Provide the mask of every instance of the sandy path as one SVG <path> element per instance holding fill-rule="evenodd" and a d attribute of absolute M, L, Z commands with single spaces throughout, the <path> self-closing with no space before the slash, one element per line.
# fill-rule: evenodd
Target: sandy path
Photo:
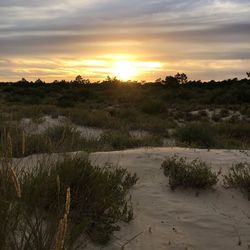
<path fill-rule="evenodd" d="M 101 165 L 107 162 L 118 164 L 132 172 L 136 172 L 140 179 L 135 187 L 132 191 L 134 206 L 135 220 L 129 224 L 122 225 L 121 231 L 115 234 L 115 238 L 105 249 L 113 250 L 118 249 L 129 240 L 140 233 L 140 235 L 125 246 L 124 249 L 142 250 L 181 249 L 195 249 L 199 250 L 226 249 L 250 249 L 250 203 L 238 190 L 225 190 L 219 183 L 214 190 L 203 191 L 197 196 L 196 192 L 192 190 L 181 190 L 171 191 L 167 185 L 168 181 L 160 168 L 162 161 L 168 156 L 175 154 L 192 159 L 198 157 L 212 165 L 215 170 L 222 168 L 222 173 L 234 163 L 242 161 L 250 161 L 250 156 L 235 150 L 199 150 L 176 148 L 155 148 L 151 149 L 140 149 L 115 152 L 97 153 L 91 154 L 90 159 L 95 163 Z M 100 247 L 90 246 L 88 249 L 100 249 Z"/>

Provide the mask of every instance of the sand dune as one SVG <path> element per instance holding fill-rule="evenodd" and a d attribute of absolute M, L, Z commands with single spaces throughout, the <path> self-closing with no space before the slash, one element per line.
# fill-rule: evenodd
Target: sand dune
<path fill-rule="evenodd" d="M 117 232 L 112 242 L 105 248 L 110 250 L 119 249 L 124 245 L 124 249 L 143 249 L 147 250 L 184 249 L 210 250 L 214 249 L 250 249 L 250 202 L 237 190 L 226 189 L 221 186 L 221 180 L 213 190 L 203 191 L 199 193 L 193 190 L 177 190 L 173 192 L 168 186 L 168 180 L 163 174 L 160 166 L 163 160 L 170 155 L 176 154 L 192 159 L 198 157 L 210 164 L 216 171 L 222 169 L 223 174 L 234 163 L 250 160 L 249 152 L 242 152 L 234 150 L 200 150 L 176 148 L 155 148 L 151 149 L 140 149 L 115 152 L 97 153 L 91 154 L 90 159 L 96 164 L 102 165 L 106 162 L 118 164 L 132 172 L 136 172 L 140 178 L 136 187 L 132 190 L 135 218 L 133 222 L 129 224 L 123 224 L 120 232 Z M 90 245 L 88 249 L 100 249 L 100 247 Z"/>
<path fill-rule="evenodd" d="M 198 157 L 208 163 L 216 171 L 222 170 L 222 176 L 232 164 L 239 162 L 250 161 L 250 151 L 228 150 L 210 150 L 175 148 L 145 148 L 141 149 L 137 149 L 113 152 L 100 152 L 90 154 L 90 159 L 93 164 L 102 166 L 106 163 L 111 163 L 125 168 L 132 172 L 138 173 L 139 181 L 131 192 L 133 201 L 135 219 L 129 224 L 121 223 L 121 230 L 114 235 L 113 240 L 103 249 L 112 250 L 120 249 L 143 250 L 164 250 L 168 249 L 185 250 L 219 250 L 250 249 L 250 202 L 239 190 L 225 189 L 222 185 L 222 177 L 217 185 L 212 190 L 202 191 L 177 189 L 176 191 L 171 191 L 168 185 L 168 179 L 164 176 L 161 168 L 161 164 L 165 158 L 175 154 L 186 157 L 191 160 Z M 54 154 L 50 155 L 36 155 L 14 160 L 20 168 L 26 168 L 33 167 L 39 159 L 51 161 L 61 158 L 62 154 Z M 87 250 L 95 250 L 100 249 L 100 246 L 89 244 Z M 80 154 L 87 155 L 84 152 L 72 153 L 75 154 Z"/>

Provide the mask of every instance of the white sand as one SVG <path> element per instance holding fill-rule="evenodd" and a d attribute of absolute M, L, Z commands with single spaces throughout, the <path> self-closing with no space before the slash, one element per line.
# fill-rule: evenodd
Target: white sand
<path fill-rule="evenodd" d="M 48 128 L 50 128 L 66 124 L 67 121 L 65 117 L 61 116 L 60 116 L 57 118 L 53 118 L 50 116 L 43 116 L 36 122 L 29 118 L 26 118 L 22 119 L 20 124 L 21 126 L 27 134 L 41 133 L 45 132 Z"/>
<path fill-rule="evenodd" d="M 238 190 L 224 189 L 221 185 L 221 181 L 213 190 L 203 191 L 197 196 L 195 190 L 184 190 L 178 189 L 173 192 L 168 186 L 168 179 L 164 176 L 160 167 L 163 160 L 170 155 L 176 154 L 192 159 L 198 157 L 212 165 L 213 169 L 217 171 L 221 168 L 223 173 L 234 163 L 244 161 L 250 161 L 250 156 L 235 150 L 199 150 L 176 148 L 155 148 L 153 149 L 142 149 L 130 150 L 119 152 L 95 153 L 90 156 L 93 163 L 102 165 L 106 162 L 114 163 L 126 168 L 132 172 L 136 172 L 140 179 L 132 192 L 134 207 L 135 219 L 129 224 L 122 224 L 121 231 L 116 233 L 113 240 L 105 249 L 112 250 L 121 249 L 121 246 L 138 234 L 141 234 L 125 246 L 124 249 L 142 250 L 189 249 L 205 250 L 220 249 L 250 249 L 250 202 Z M 100 246 L 89 246 L 88 249 L 100 249 Z"/>
<path fill-rule="evenodd" d="M 67 118 L 63 116 L 59 116 L 58 118 L 53 118 L 50 116 L 43 116 L 40 121 L 36 122 L 32 121 L 32 119 L 28 118 L 22 119 L 21 122 L 21 126 L 27 134 L 39 134 L 44 133 L 47 129 L 52 128 L 58 126 L 71 126 L 81 133 L 81 136 L 87 139 L 91 139 L 95 140 L 100 139 L 101 136 L 104 131 L 103 129 L 85 126 L 78 126 L 72 123 Z"/>
<path fill-rule="evenodd" d="M 115 152 L 95 153 L 91 154 L 90 158 L 93 163 L 101 166 L 108 162 L 125 168 L 132 172 L 136 172 L 140 179 L 131 192 L 133 200 L 135 219 L 128 224 L 122 222 L 120 231 L 116 233 L 112 241 L 104 249 L 110 250 L 118 250 L 125 244 L 124 249 L 139 250 L 164 250 L 168 249 L 185 250 L 217 250 L 250 249 L 250 202 L 237 190 L 223 188 L 221 181 L 211 190 L 201 191 L 198 196 L 196 190 L 188 190 L 178 189 L 175 191 L 171 191 L 168 185 L 168 180 L 164 175 L 160 166 L 164 159 L 175 154 L 186 157 L 190 160 L 198 157 L 210 164 L 215 171 L 222 170 L 222 174 L 227 172 L 227 170 L 233 163 L 250 161 L 250 151 L 244 153 L 237 150 L 200 150 L 180 148 L 151 148 L 147 149 L 138 149 Z M 56 160 L 64 154 L 52 154 L 47 158 L 42 155 L 35 155 L 14 161 L 20 168 L 24 167 L 26 169 L 36 165 L 37 160 Z M 87 248 L 89 250 L 103 249 L 104 248 L 90 244 Z M 129 243 L 136 235 L 137 237 Z M 83 154 L 87 155 L 83 152 L 78 152 Z"/>

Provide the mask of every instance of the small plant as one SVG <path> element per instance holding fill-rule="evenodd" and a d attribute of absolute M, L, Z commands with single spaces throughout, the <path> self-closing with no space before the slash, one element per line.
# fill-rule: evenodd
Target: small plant
<path fill-rule="evenodd" d="M 165 176 L 169 177 L 169 184 L 172 190 L 173 190 L 180 186 L 186 188 L 190 188 L 205 189 L 210 187 L 216 184 L 218 180 L 216 173 L 212 172 L 210 167 L 204 162 L 199 159 L 196 159 L 190 162 L 187 162 L 186 158 L 180 158 L 176 156 L 169 158 L 162 163 L 162 166 Z"/>
<path fill-rule="evenodd" d="M 224 185 L 228 187 L 237 188 L 239 188 L 242 192 L 247 194 L 249 201 L 250 199 L 250 163 L 239 163 L 230 168 L 229 172 L 228 170 L 228 175 L 225 175 L 224 178 Z"/>

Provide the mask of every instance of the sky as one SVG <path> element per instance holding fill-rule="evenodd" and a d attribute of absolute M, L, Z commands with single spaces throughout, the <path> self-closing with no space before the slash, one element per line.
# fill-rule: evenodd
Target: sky
<path fill-rule="evenodd" d="M 250 0 L 245 0 L 0 0 L 0 81 L 15 81 L 24 77 L 28 80 L 34 80 L 38 78 L 48 81 L 67 79 L 66 80 L 74 79 L 78 74 L 93 81 L 102 80 L 108 76 L 116 76 L 123 80 L 145 80 L 150 81 L 180 72 L 185 72 L 191 79 L 198 80 L 225 79 L 237 77 L 242 79 L 250 69 Z"/>

